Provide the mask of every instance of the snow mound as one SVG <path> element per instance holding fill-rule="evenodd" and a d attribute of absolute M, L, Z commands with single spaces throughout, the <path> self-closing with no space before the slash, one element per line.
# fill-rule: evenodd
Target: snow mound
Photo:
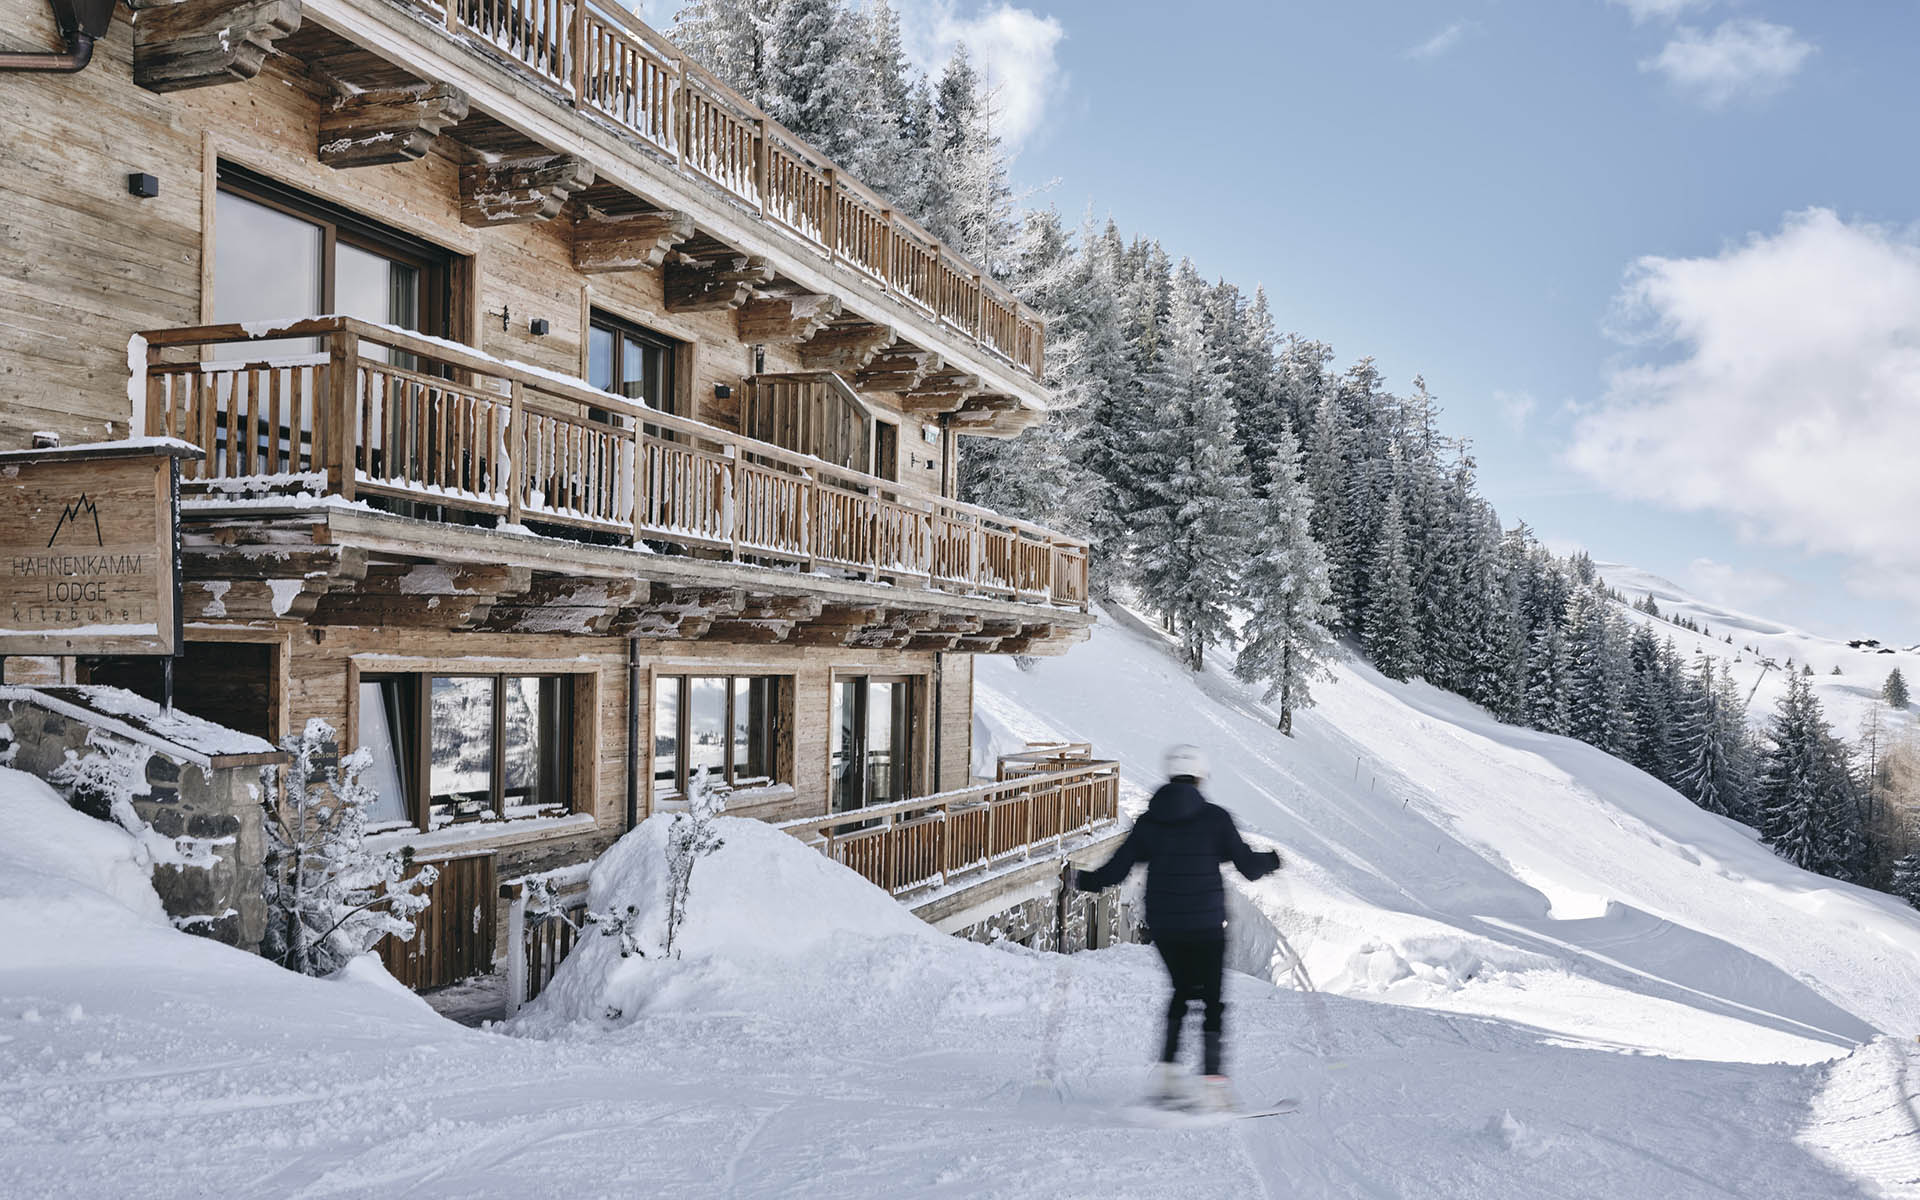
<path fill-rule="evenodd" d="M 0 841 L 0 927 L 8 931 L 10 946 L 29 939 L 48 947 L 56 947 L 77 929 L 127 923 L 167 927 L 162 906 L 152 887 L 148 870 L 139 860 L 137 842 L 122 829 L 74 810 L 42 780 L 10 768 L 0 768 L 0 827 L 7 831 Z"/>
<path fill-rule="evenodd" d="M 966 946 L 938 934 L 880 889 L 792 836 L 756 820 L 720 817 L 714 823 L 722 845 L 693 865 L 685 916 L 670 959 L 665 951 L 668 904 L 668 835 L 680 814 L 659 814 L 629 832 L 596 862 L 589 884 L 588 907 L 592 913 L 625 918 L 626 938 L 610 933 L 608 924 L 589 925 L 546 989 L 515 1023 L 518 1030 L 550 1030 L 569 1021 L 622 1025 L 660 1007 L 684 1007 L 730 991 L 739 1003 L 793 1003 L 806 990 L 830 995 L 847 985 L 821 963 L 839 962 L 844 970 L 873 967 L 861 990 L 885 989 L 894 971 L 883 962 L 942 956 Z M 775 980 L 778 996 L 760 996 L 756 989 L 766 980 Z"/>

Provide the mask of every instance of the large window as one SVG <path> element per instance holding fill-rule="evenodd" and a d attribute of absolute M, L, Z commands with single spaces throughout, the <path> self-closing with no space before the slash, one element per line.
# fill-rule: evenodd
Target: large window
<path fill-rule="evenodd" d="M 706 774 L 734 788 L 748 788 L 780 782 L 779 741 L 781 711 L 789 681 L 777 676 L 659 675 L 654 680 L 654 797 L 683 795 L 694 780 Z"/>
<path fill-rule="evenodd" d="M 904 800 L 912 794 L 918 679 L 907 676 L 843 676 L 835 678 L 831 726 L 830 769 L 834 812 Z"/>
<path fill-rule="evenodd" d="M 448 335 L 450 256 L 435 247 L 326 205 L 236 168 L 222 167 L 215 203 L 213 319 L 217 324 L 340 314 L 439 336 Z M 312 339 L 287 339 L 271 343 L 233 343 L 218 350 L 225 357 L 258 358 L 264 345 L 284 354 L 315 349 Z"/>
<path fill-rule="evenodd" d="M 640 403 L 664 413 L 677 413 L 673 373 L 676 342 L 597 310 L 592 313 L 588 345 L 588 381 L 590 385 Z"/>
<path fill-rule="evenodd" d="M 570 810 L 575 681 L 568 675 L 398 675 L 362 678 L 360 685 L 357 744 L 369 751 L 373 759 L 363 779 L 379 796 L 367 812 L 370 825 L 413 824 L 431 828 L 468 821 L 554 815 Z"/>

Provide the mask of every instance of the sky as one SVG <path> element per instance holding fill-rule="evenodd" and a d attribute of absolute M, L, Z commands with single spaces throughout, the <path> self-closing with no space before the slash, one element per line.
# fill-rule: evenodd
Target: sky
<path fill-rule="evenodd" d="M 1372 354 L 1397 390 L 1421 373 L 1443 405 L 1448 430 L 1471 438 L 1485 493 L 1509 524 L 1524 518 L 1548 544 L 1655 570 L 1703 596 L 1830 634 L 1920 643 L 1920 159 L 1911 151 L 1916 105 L 1910 58 L 1920 39 L 1920 4 L 1909 0 L 1192 0 L 1176 6 L 1117 0 L 895 0 L 917 58 L 933 64 L 964 40 L 999 88 L 1000 125 L 1025 202 L 1114 220 L 1244 288 L 1266 287 L 1279 327 L 1330 343 L 1341 366 Z M 654 0 L 648 18 L 667 23 L 672 0 Z"/>

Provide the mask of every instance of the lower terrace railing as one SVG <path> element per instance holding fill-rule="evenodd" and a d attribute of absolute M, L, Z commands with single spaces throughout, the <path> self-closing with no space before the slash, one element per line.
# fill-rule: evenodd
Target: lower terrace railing
<path fill-rule="evenodd" d="M 579 110 L 598 115 L 671 162 L 676 169 L 700 178 L 829 259 L 857 269 L 885 290 L 1035 379 L 1044 375 L 1044 323 L 1006 290 L 697 64 L 621 4 L 600 0 L 395 0 L 444 20 L 448 32 L 492 49 L 555 89 Z"/>
<path fill-rule="evenodd" d="M 204 461 L 186 466 L 187 484 L 214 493 L 264 492 L 296 484 L 348 498 L 381 497 L 494 516 L 510 525 L 532 522 L 723 552 L 730 557 L 771 560 L 1084 610 L 1088 602 L 1087 543 L 971 505 L 901 488 L 898 484 L 691 420 L 665 415 L 562 375 L 492 358 L 468 347 L 346 317 L 329 316 L 276 324 L 222 325 L 147 332 L 145 433 L 183 438 L 207 452 Z"/>
<path fill-rule="evenodd" d="M 801 838 L 894 895 L 937 886 L 1019 860 L 1048 845 L 1059 847 L 1071 836 L 1098 831 L 1118 823 L 1119 767 L 1110 761 L 1081 758 L 1066 769 L 1040 774 L 1029 774 L 978 787 L 829 815 L 779 823 L 778 827 Z"/>

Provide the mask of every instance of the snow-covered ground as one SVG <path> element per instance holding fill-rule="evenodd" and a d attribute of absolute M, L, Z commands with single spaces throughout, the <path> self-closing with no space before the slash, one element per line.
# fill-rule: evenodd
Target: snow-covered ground
<path fill-rule="evenodd" d="M 1743 697 L 1752 696 L 1748 718 L 1757 727 L 1764 728 L 1785 688 L 1785 665 L 1791 661 L 1796 672 L 1811 664 L 1813 687 L 1835 732 L 1850 741 L 1858 741 L 1871 713 L 1878 711 L 1887 734 L 1915 729 L 1920 707 L 1911 705 L 1905 712 L 1893 712 L 1879 700 L 1887 674 L 1898 667 L 1916 695 L 1920 694 L 1913 681 L 1920 677 L 1920 645 L 1855 646 L 1703 600 L 1662 576 L 1623 564 L 1595 563 L 1599 575 L 1634 603 L 1651 594 L 1663 617 L 1687 617 L 1702 626 L 1699 634 L 1631 609 L 1623 610 L 1628 620 L 1651 627 L 1659 636 L 1672 636 L 1684 662 L 1691 664 L 1699 651 L 1727 663 Z"/>
<path fill-rule="evenodd" d="M 446 1023 L 375 970 L 318 982 L 171 930 L 135 874 L 126 835 L 73 813 L 32 779 L 0 776 L 0 1196 L 975 1196 L 1765 1197 L 1920 1196 L 1920 912 L 1785 867 L 1742 831 L 1579 744 L 1503 728 L 1452 697 L 1348 665 L 1287 740 L 1245 691 L 1213 674 L 1191 681 L 1150 633 L 1103 620 L 1090 645 L 1028 671 L 982 659 L 977 703 L 999 735 L 1090 737 L 1144 787 L 1169 740 L 1206 744 L 1218 765 L 1212 792 L 1289 858 L 1289 869 L 1239 893 L 1228 1063 L 1247 1099 L 1300 1098 L 1299 1114 L 1201 1129 L 1144 1128 L 1127 1119 L 1164 997 L 1154 952 L 1131 946 L 1064 958 L 937 937 L 872 888 L 769 827 L 725 821 L 723 849 L 698 864 L 681 959 L 619 957 L 615 939 L 589 937 L 546 994 L 503 1032 Z M 596 906 L 639 905 L 641 944 L 658 944 L 660 826 L 627 837 L 595 872 Z M 1300 951 L 1319 992 L 1287 987 L 1288 944 Z"/>

